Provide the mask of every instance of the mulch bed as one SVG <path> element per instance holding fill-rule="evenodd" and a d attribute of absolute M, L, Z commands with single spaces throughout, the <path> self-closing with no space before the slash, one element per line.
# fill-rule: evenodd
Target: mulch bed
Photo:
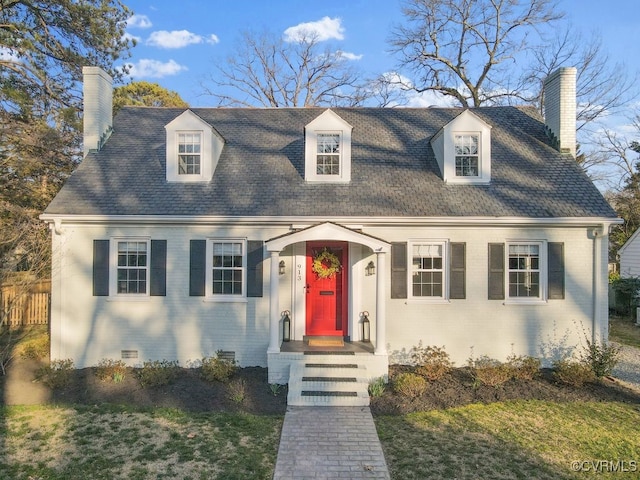
<path fill-rule="evenodd" d="M 474 381 L 467 367 L 454 369 L 442 378 L 436 381 L 429 382 L 426 393 L 418 398 L 412 399 L 396 394 L 388 384 L 382 396 L 371 399 L 371 408 L 374 415 L 399 415 L 413 412 L 456 407 L 476 403 L 488 403 L 515 400 L 542 400 L 558 402 L 589 401 L 604 401 L 640 404 L 640 393 L 628 389 L 618 384 L 615 380 L 606 378 L 598 382 L 588 383 L 581 387 L 575 387 L 557 382 L 550 369 L 543 369 L 539 378 L 531 380 L 511 380 L 499 386 L 474 385 Z M 390 366 L 390 378 L 400 373 L 413 371 L 413 367 L 403 366 Z"/>
<path fill-rule="evenodd" d="M 193 412 L 243 412 L 262 415 L 285 415 L 287 390 L 283 385 L 275 396 L 269 387 L 266 368 L 250 367 L 239 369 L 230 383 L 206 382 L 200 378 L 198 369 L 181 369 L 178 379 L 169 385 L 154 387 L 142 387 L 134 371 L 129 371 L 121 383 L 98 380 L 93 368 L 73 370 L 69 384 L 61 388 L 49 389 L 47 404 L 76 405 L 92 405 L 107 404 L 132 405 L 142 408 L 175 408 Z M 419 411 L 450 408 L 475 403 L 488 403 L 500 401 L 538 399 L 558 402 L 579 401 L 611 401 L 640 404 L 640 393 L 624 388 L 611 379 L 606 379 L 577 388 L 556 382 L 550 370 L 543 370 L 541 377 L 533 380 L 511 380 L 497 387 L 475 385 L 467 368 L 456 368 L 441 379 L 429 383 L 426 393 L 418 398 L 412 399 L 396 394 L 388 384 L 382 396 L 371 399 L 371 410 L 376 415 L 398 415 Z M 390 377 L 413 369 L 406 366 L 390 366 Z M 243 385 L 244 400 L 240 402 L 232 397 L 237 390 L 239 384 Z M 0 395 L 6 390 L 7 377 L 0 377 Z M 44 388 L 41 383 L 26 382 L 26 388 Z"/>

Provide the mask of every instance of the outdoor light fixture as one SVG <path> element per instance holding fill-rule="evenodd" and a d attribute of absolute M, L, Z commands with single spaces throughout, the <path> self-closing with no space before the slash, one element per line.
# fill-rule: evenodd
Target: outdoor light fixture
<path fill-rule="evenodd" d="M 284 275 L 285 273 L 285 261 L 283 260 L 282 259 L 279 263 L 279 275 Z"/>
<path fill-rule="evenodd" d="M 365 268 L 365 272 L 366 276 L 370 276 L 375 275 L 375 265 L 373 261 L 370 261 L 366 267 Z"/>
<path fill-rule="evenodd" d="M 366 311 L 361 313 L 361 338 L 363 342 L 370 343 L 370 329 L 369 312 Z"/>
<path fill-rule="evenodd" d="M 290 311 L 286 310 L 282 312 L 283 320 L 283 342 L 289 342 L 291 339 L 291 326 Z"/>

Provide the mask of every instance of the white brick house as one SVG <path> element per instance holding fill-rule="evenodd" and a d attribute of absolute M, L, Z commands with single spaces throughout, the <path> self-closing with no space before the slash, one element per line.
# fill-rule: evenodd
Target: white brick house
<path fill-rule="evenodd" d="M 403 109 L 360 108 L 226 109 L 123 108 L 111 125 L 110 110 L 111 85 L 101 70 L 85 70 L 85 159 L 41 217 L 51 224 L 53 251 L 51 358 L 73 358 L 78 367 L 92 366 L 104 358 L 125 359 L 134 364 L 146 359 L 193 360 L 221 350 L 234 352 L 241 366 L 268 366 L 270 382 L 288 382 L 291 344 L 319 336 L 340 337 L 353 346 L 362 344 L 364 316 L 370 321 L 370 346 L 362 345 L 370 360 L 368 377 L 385 375 L 389 363 L 405 361 L 411 348 L 419 343 L 444 346 L 459 366 L 473 353 L 503 359 L 511 353 L 541 356 L 545 345 L 562 341 L 575 346 L 585 330 L 595 338 L 607 338 L 607 235 L 617 216 L 575 162 L 575 69 L 560 69 L 547 84 L 546 123 L 533 109 L 516 107 Z"/>

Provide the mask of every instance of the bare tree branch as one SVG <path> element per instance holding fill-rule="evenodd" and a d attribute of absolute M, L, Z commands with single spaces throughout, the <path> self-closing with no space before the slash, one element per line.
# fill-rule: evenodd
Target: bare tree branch
<path fill-rule="evenodd" d="M 317 36 L 308 33 L 296 42 L 286 42 L 270 33 L 266 32 L 259 35 L 252 32 L 245 32 L 232 55 L 228 57 L 225 63 L 216 65 L 215 70 L 201 85 L 205 95 L 214 97 L 220 106 L 232 106 L 295 107 L 325 105 L 349 105 L 360 104 L 368 98 L 366 85 L 348 59 L 342 52 L 327 48 L 322 50 Z"/>
<path fill-rule="evenodd" d="M 515 96 L 517 92 L 505 91 L 504 87 L 509 84 L 513 59 L 530 46 L 527 40 L 527 33 L 542 25 L 558 20 L 562 15 L 556 12 L 555 3 L 550 0 L 408 0 L 402 10 L 407 24 L 395 27 L 390 40 L 392 51 L 400 55 L 401 70 L 408 69 L 416 77 L 409 83 L 416 92 L 434 91 L 453 98 L 461 105 L 467 107 L 493 103 L 506 96 Z"/>

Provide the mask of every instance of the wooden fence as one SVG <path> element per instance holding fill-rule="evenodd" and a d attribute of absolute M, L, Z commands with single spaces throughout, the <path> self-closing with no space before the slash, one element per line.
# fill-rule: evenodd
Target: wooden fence
<path fill-rule="evenodd" d="M 50 307 L 50 298 L 51 284 L 50 280 L 41 280 L 30 286 L 27 292 L 25 292 L 25 286 L 17 284 L 5 284 L 0 287 L 0 308 L 2 308 L 2 324 L 12 326 L 35 325 L 45 325 L 49 323 Z"/>

